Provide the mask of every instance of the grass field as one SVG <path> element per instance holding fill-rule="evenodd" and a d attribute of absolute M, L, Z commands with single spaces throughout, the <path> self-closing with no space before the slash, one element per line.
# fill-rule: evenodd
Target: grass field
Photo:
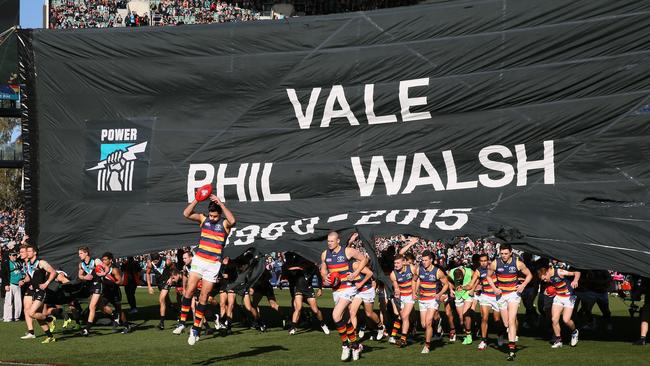
<path fill-rule="evenodd" d="M 78 365 L 209 365 L 213 364 L 244 365 L 340 365 L 340 343 L 335 330 L 328 336 L 317 330 L 302 330 L 292 337 L 281 327 L 279 318 L 273 319 L 266 334 L 243 327 L 236 323 L 233 336 L 204 336 L 193 348 L 186 344 L 187 333 L 177 337 L 171 334 L 173 320 L 166 321 L 167 330 L 157 330 L 157 296 L 149 296 L 144 289 L 138 289 L 137 295 L 140 312 L 129 317 L 136 327 L 131 334 L 112 334 L 110 327 L 96 327 L 90 338 L 77 337 L 76 332 L 61 330 L 61 320 L 55 334 L 57 343 L 40 344 L 44 337 L 40 328 L 36 328 L 37 339 L 20 340 L 25 331 L 25 323 L 0 323 L 0 362 Z M 520 337 L 519 350 L 515 364 L 526 365 L 588 365 L 592 366 L 613 365 L 629 365 L 640 366 L 650 364 L 650 346 L 642 347 L 632 346 L 630 342 L 638 337 L 638 318 L 630 319 L 626 305 L 620 298 L 611 297 L 614 320 L 614 332 L 582 333 L 580 342 L 576 348 L 551 349 L 547 341 L 525 333 Z M 470 346 L 444 341 L 436 345 L 429 355 L 420 354 L 423 340 L 420 333 L 407 348 L 399 349 L 383 340 L 379 342 L 366 340 L 361 360 L 356 364 L 375 365 L 393 364 L 414 365 L 474 365 L 506 363 L 504 353 L 493 346 L 482 352 L 477 351 L 477 341 Z M 332 306 L 331 295 L 327 291 L 320 300 L 330 322 L 329 311 Z M 285 310 L 289 303 L 288 290 L 276 291 L 279 301 Z M 262 308 L 263 317 L 272 318 L 267 308 Z"/>

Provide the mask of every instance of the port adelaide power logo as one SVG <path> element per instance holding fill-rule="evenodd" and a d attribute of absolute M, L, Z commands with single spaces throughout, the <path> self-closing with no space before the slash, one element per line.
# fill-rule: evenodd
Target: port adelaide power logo
<path fill-rule="evenodd" d="M 134 192 L 144 188 L 149 166 L 149 152 L 151 148 L 151 132 L 152 120 L 141 120 L 133 121 L 111 121 L 87 122 L 87 143 L 85 172 L 88 178 L 87 191 L 93 192 Z"/>

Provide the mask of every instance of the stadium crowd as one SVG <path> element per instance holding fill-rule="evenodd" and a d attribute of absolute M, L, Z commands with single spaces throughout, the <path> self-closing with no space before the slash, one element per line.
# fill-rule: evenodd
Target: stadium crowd
<path fill-rule="evenodd" d="M 24 227 L 25 219 L 23 210 L 13 209 L 6 209 L 0 212 L 0 249 L 8 250 L 9 249 L 13 249 L 16 243 L 20 243 L 24 234 Z"/>
<path fill-rule="evenodd" d="M 262 19 L 263 6 L 273 4 L 255 0 L 241 0 L 233 2 L 214 0 L 132 0 L 135 2 L 148 4 L 149 11 L 133 10 L 129 7 L 130 0 L 50 0 L 49 13 L 49 28 L 54 29 L 130 27 L 149 26 L 171 26 L 187 24 L 204 24 L 251 21 Z M 265 19 L 283 19 L 287 16 L 302 15 L 313 15 L 372 10 L 381 8 L 412 5 L 418 2 L 414 0 L 400 0 L 378 1 L 354 0 L 336 1 L 319 0 L 315 1 L 297 1 L 275 2 L 280 5 L 286 5 L 286 9 L 293 9 L 290 14 L 279 14 L 272 11 Z"/>
<path fill-rule="evenodd" d="M 153 0 L 151 4 L 152 19 L 154 20 L 154 25 L 159 25 L 204 24 L 234 22 L 251 21 L 259 19 L 260 14 L 250 8 L 251 3 L 244 1 L 241 6 L 223 1 L 180 0 Z"/>
<path fill-rule="evenodd" d="M 229 3 L 224 1 L 194 0 L 150 0 L 145 2 L 148 6 L 148 11 L 132 9 L 128 7 L 130 1 L 102 0 L 51 0 L 49 10 L 49 28 L 55 29 L 134 27 L 154 25 L 161 26 L 191 24 L 203 24 L 250 21 L 259 19 L 260 13 L 254 10 L 253 2 Z"/>
<path fill-rule="evenodd" d="M 124 20 L 120 14 L 118 14 L 118 9 L 126 9 L 126 1 L 88 0 L 79 1 L 77 0 L 51 0 L 49 10 L 49 28 L 54 29 L 102 28 L 108 28 L 124 26 Z M 134 18 L 137 15 L 133 14 Z"/>

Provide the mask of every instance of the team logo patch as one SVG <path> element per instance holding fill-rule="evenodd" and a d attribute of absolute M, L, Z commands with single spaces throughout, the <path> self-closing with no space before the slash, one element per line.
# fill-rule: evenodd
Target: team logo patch
<path fill-rule="evenodd" d="M 93 192 L 97 194 L 104 192 L 135 192 L 145 189 L 149 165 L 149 159 L 151 147 L 151 141 L 152 120 L 122 120 L 120 121 L 88 121 L 86 127 L 87 143 L 85 173 L 87 177 L 87 192 Z"/>

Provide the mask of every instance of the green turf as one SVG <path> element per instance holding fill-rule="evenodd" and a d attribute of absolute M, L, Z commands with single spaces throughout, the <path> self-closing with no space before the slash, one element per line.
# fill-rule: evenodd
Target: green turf
<path fill-rule="evenodd" d="M 109 327 L 97 327 L 93 336 L 86 338 L 76 336 L 74 332 L 61 331 L 59 326 L 55 333 L 58 342 L 51 344 L 39 344 L 43 339 L 42 332 L 37 328 L 37 339 L 29 340 L 18 339 L 26 332 L 24 323 L 0 323 L 0 365 L 4 361 L 77 365 L 112 365 L 116 364 L 135 365 L 207 365 L 211 364 L 270 365 L 329 365 L 340 364 L 340 344 L 335 330 L 328 336 L 317 330 L 301 330 L 296 336 L 291 336 L 277 325 L 264 333 L 235 326 L 233 335 L 225 337 L 204 336 L 194 347 L 187 345 L 187 333 L 179 336 L 171 335 L 172 321 L 167 321 L 168 330 L 162 331 L 155 328 L 157 324 L 157 296 L 149 296 L 144 289 L 139 289 L 137 295 L 140 312 L 130 318 L 136 325 L 134 332 L 126 335 L 111 333 Z M 645 365 L 650 363 L 650 346 L 636 347 L 629 344 L 638 334 L 638 318 L 631 319 L 627 313 L 627 306 L 620 298 L 612 297 L 611 302 L 614 314 L 615 330 L 611 333 L 593 333 L 583 332 L 579 345 L 575 348 L 550 349 L 548 342 L 532 336 L 522 335 L 519 344 L 520 348 L 515 364 L 524 365 L 588 365 L 592 366 L 613 365 Z M 505 363 L 505 353 L 492 347 L 482 353 L 476 350 L 477 342 L 469 346 L 447 343 L 446 339 L 427 355 L 420 354 L 423 340 L 419 336 L 406 348 L 400 350 L 384 341 L 364 341 L 365 349 L 358 364 L 445 365 L 481 365 L 489 363 Z M 288 304 L 288 290 L 275 291 L 284 310 Z M 320 301 L 325 309 L 332 307 L 331 295 L 327 291 Z M 270 316 L 269 309 L 263 308 L 263 315 Z"/>

